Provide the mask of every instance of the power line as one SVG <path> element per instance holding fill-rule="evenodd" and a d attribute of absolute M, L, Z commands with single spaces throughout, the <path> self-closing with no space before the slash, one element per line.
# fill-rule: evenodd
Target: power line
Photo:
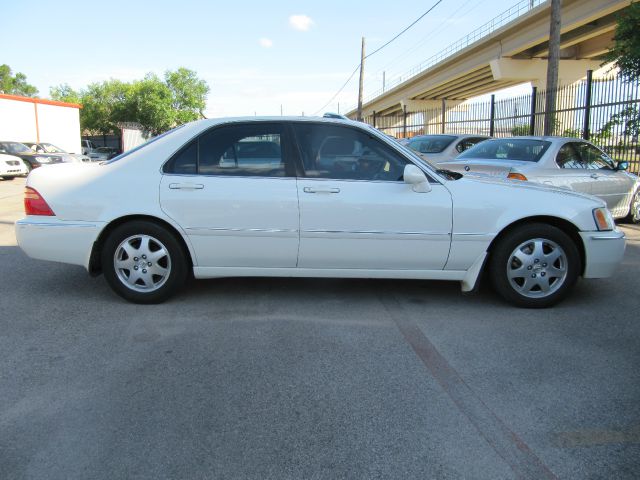
<path fill-rule="evenodd" d="M 366 56 L 365 59 L 373 55 L 381 50 L 387 46 L 411 28 L 425 16 L 433 10 L 436 6 L 440 4 L 444 0 L 439 0 L 412 23 L 399 33 L 390 40 Z"/>
<path fill-rule="evenodd" d="M 340 88 L 331 98 L 329 101 L 315 112 L 314 112 L 313 116 L 317 115 L 320 112 L 325 108 L 338 96 L 351 80 L 360 67 L 359 63 L 355 68 L 354 70 L 346 81 Z"/>
<path fill-rule="evenodd" d="M 370 57 L 378 52 L 387 46 L 398 38 L 412 27 L 433 10 L 436 6 L 440 4 L 443 0 L 437 0 L 430 8 L 404 29 L 387 42 L 380 47 L 375 50 L 364 57 L 365 59 Z M 333 96 L 330 100 L 313 114 L 315 116 L 334 100 L 342 91 L 347 85 L 361 66 L 358 64 L 347 80 L 337 92 Z"/>

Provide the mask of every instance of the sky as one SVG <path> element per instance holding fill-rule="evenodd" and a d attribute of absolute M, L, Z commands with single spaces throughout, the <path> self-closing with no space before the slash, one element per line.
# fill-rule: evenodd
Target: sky
<path fill-rule="evenodd" d="M 366 37 L 366 52 L 372 52 L 392 38 L 433 6 L 439 0 L 406 0 L 395 2 L 373 0 L 273 1 L 135 1 L 112 0 L 108 2 L 70 1 L 0 0 L 0 12 L 5 20 L 0 31 L 0 64 L 7 63 L 14 72 L 26 73 L 28 82 L 36 86 L 41 97 L 48 98 L 50 87 L 66 83 L 76 89 L 112 78 L 127 81 L 141 79 L 148 71 L 162 76 L 165 71 L 185 67 L 193 70 L 211 86 L 205 113 L 207 117 L 247 115 L 311 115 L 329 111 L 345 113 L 357 103 L 358 75 L 354 76 L 342 92 L 325 107 L 359 63 L 361 38 Z M 364 98 L 382 87 L 383 71 L 388 83 L 519 2 L 515 0 L 442 0 L 435 8 L 402 36 L 365 61 Z"/>

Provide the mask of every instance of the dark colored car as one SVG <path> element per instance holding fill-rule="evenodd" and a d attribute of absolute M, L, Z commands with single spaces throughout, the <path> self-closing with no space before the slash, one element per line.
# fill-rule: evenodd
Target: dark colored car
<path fill-rule="evenodd" d="M 63 158 L 59 155 L 40 153 L 35 152 L 25 145 L 19 142 L 9 141 L 0 141 L 0 153 L 6 153 L 21 158 L 26 165 L 29 171 L 44 165 L 59 163 L 63 163 Z"/>

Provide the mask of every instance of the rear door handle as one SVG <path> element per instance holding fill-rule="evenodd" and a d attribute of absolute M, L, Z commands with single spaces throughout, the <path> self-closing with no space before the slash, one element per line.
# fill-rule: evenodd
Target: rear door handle
<path fill-rule="evenodd" d="M 188 183 L 170 183 L 169 186 L 170 189 L 194 190 L 204 189 L 204 184 Z"/>
<path fill-rule="evenodd" d="M 328 194 L 337 193 L 341 192 L 339 188 L 326 188 L 308 187 L 304 187 L 303 190 L 306 193 L 323 193 Z"/>

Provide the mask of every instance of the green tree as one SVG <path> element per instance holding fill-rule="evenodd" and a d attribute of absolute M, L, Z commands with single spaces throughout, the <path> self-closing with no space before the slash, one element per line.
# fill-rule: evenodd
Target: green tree
<path fill-rule="evenodd" d="M 25 96 L 30 97 L 34 97 L 39 93 L 36 87 L 27 83 L 25 74 L 18 72 L 13 76 L 11 68 L 8 65 L 4 64 L 0 66 L 0 91 L 1 93 Z"/>
<path fill-rule="evenodd" d="M 128 109 L 127 102 L 131 85 L 127 83 L 112 79 L 104 82 L 90 84 L 86 89 L 81 92 L 81 103 L 83 107 L 80 113 L 81 128 L 86 131 L 101 134 L 106 134 L 117 133 L 119 129 L 118 123 L 125 120 L 128 115 Z"/>
<path fill-rule="evenodd" d="M 165 71 L 165 81 L 172 94 L 172 106 L 176 116 L 175 120 L 178 125 L 199 119 L 204 117 L 203 111 L 206 106 L 206 97 L 210 90 L 208 84 L 203 80 L 198 78 L 196 72 L 185 68 L 179 68 L 175 71 Z"/>
<path fill-rule="evenodd" d="M 640 80 L 640 3 L 633 2 L 623 14 L 619 16 L 614 37 L 614 45 L 605 58 L 609 62 L 614 62 L 615 66 L 619 68 L 622 77 L 629 81 Z"/>
<path fill-rule="evenodd" d="M 145 129 L 156 135 L 170 129 L 176 125 L 176 116 L 177 112 L 173 107 L 172 103 L 173 97 L 170 88 L 154 74 L 147 74 L 143 80 L 137 81 L 132 83 L 127 93 L 124 107 L 124 112 L 121 113 L 120 121 L 131 121 L 139 123 Z"/>
<path fill-rule="evenodd" d="M 67 84 L 62 84 L 50 88 L 50 95 L 51 99 L 64 102 L 82 104 L 82 96 L 80 92 L 76 91 L 71 87 Z"/>
<path fill-rule="evenodd" d="M 144 129 L 156 135 L 176 126 L 204 117 L 202 112 L 206 106 L 206 98 L 209 88 L 206 82 L 198 78 L 196 72 L 184 68 L 180 68 L 175 71 L 166 71 L 163 79 L 152 73 L 147 74 L 144 79 L 131 82 L 123 82 L 113 79 L 99 83 L 94 83 L 79 91 L 74 90 L 67 83 L 50 88 L 51 99 L 81 104 L 84 108 L 79 112 L 82 131 L 98 134 L 118 133 L 121 123 L 127 122 L 138 123 Z"/>

